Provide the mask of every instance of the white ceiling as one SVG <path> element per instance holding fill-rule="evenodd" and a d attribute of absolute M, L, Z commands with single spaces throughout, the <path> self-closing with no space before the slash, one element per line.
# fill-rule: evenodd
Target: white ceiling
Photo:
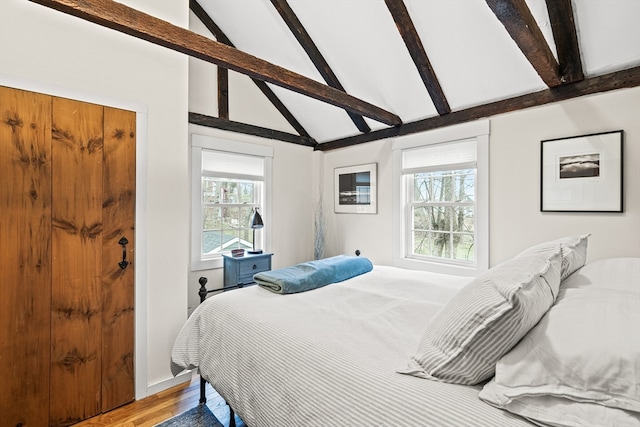
<path fill-rule="evenodd" d="M 403 41 L 383 0 L 288 0 L 289 4 L 333 70 L 347 93 L 398 115 L 406 123 L 438 115 Z M 541 79 L 484 0 L 404 0 L 406 5 L 452 111 L 542 90 L 548 88 Z M 316 80 L 325 83 L 309 58 L 269 0 L 198 0 L 198 2 L 238 49 Z M 584 73 L 587 78 L 640 65 L 640 0 L 573 0 L 572 3 Z M 344 110 L 279 87 L 270 85 L 274 92 L 313 138 L 319 143 L 359 134 L 358 130 Z M 556 54 L 545 0 L 526 0 L 529 7 L 551 49 Z M 372 130 L 382 129 L 387 125 L 365 118 Z"/>

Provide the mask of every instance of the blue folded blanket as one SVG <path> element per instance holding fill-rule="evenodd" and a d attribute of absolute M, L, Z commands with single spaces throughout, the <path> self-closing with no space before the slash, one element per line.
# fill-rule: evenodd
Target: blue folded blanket
<path fill-rule="evenodd" d="M 303 263 L 280 269 L 258 273 L 254 275 L 254 281 L 259 285 L 275 293 L 285 294 L 301 292 L 318 288 L 333 283 L 339 282 L 372 270 L 373 266 L 369 258 L 340 255 L 332 257 Z"/>

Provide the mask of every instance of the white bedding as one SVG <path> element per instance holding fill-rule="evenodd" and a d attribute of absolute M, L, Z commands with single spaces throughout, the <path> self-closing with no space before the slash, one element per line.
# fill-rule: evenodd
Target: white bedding
<path fill-rule="evenodd" d="M 534 328 L 508 353 L 497 364 L 495 376 L 483 389 L 479 396 L 488 402 L 515 413 L 532 419 L 544 426 L 565 427 L 640 427 L 640 258 L 612 258 L 597 260 L 587 264 L 563 281 L 556 303 Z"/>
<path fill-rule="evenodd" d="M 433 426 L 442 427 L 481 426 L 504 427 L 532 426 L 528 421 L 483 402 L 477 397 L 481 387 L 443 383 L 396 373 L 406 366 L 409 355 L 414 352 L 428 321 L 469 279 L 375 265 L 373 271 L 346 281 L 299 294 L 278 295 L 256 286 L 228 292 L 212 297 L 196 309 L 177 338 L 172 355 L 172 371 L 176 374 L 185 369 L 197 368 L 250 427 L 320 426 Z"/>

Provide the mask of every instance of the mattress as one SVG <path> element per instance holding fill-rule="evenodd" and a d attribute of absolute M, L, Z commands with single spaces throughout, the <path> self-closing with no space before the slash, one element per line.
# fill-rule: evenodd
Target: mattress
<path fill-rule="evenodd" d="M 278 295 L 256 286 L 223 293 L 210 298 L 195 310 L 176 339 L 171 364 L 174 375 L 185 369 L 199 369 L 202 376 L 216 389 L 249 427 L 318 426 L 426 426 L 451 427 L 470 426 L 515 427 L 533 425 L 525 419 L 489 405 L 477 397 L 483 385 L 469 386 L 439 382 L 397 373 L 407 365 L 410 353 L 414 352 L 429 319 L 471 279 L 376 265 L 371 272 L 315 290 L 296 294 Z"/>

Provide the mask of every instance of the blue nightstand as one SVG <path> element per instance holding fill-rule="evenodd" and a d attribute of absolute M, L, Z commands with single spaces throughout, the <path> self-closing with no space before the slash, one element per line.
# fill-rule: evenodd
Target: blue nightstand
<path fill-rule="evenodd" d="M 224 278 L 223 287 L 238 288 L 245 286 L 254 284 L 253 275 L 260 272 L 271 270 L 271 262 L 272 254 L 268 253 L 254 254 L 249 254 L 245 252 L 245 255 L 240 257 L 234 257 L 227 255 L 223 255 Z"/>

